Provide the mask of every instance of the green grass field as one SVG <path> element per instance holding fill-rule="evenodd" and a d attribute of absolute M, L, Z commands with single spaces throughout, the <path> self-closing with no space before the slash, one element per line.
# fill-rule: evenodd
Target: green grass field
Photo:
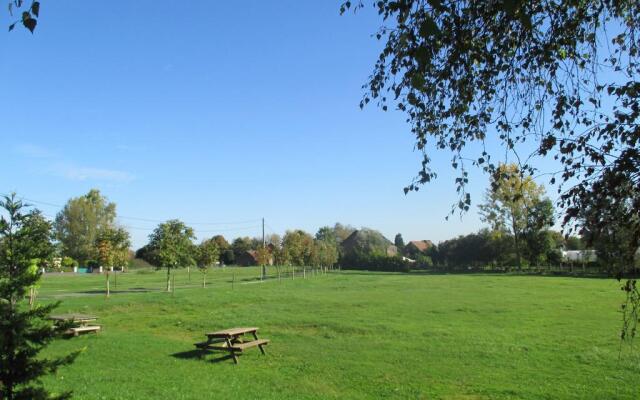
<path fill-rule="evenodd" d="M 75 362 L 44 381 L 52 391 L 73 390 L 76 399 L 95 399 L 324 398 L 524 399 L 636 399 L 640 398 L 640 359 L 625 349 L 619 358 L 620 303 L 623 296 L 614 280 L 543 277 L 472 275 L 417 275 L 351 272 L 256 282 L 257 268 L 228 268 L 209 273 L 210 286 L 205 289 L 199 287 L 200 273 L 194 272 L 190 284 L 185 271 L 178 272 L 176 294 L 163 293 L 164 272 L 119 274 L 117 290 L 108 300 L 103 295 L 105 277 L 93 275 L 75 276 L 70 274 L 45 276 L 40 290 L 40 301 L 63 300 L 58 311 L 97 314 L 105 331 L 53 343 L 45 353 L 61 354 L 78 349 L 85 349 Z M 204 339 L 203 332 L 238 326 L 259 326 L 261 336 L 272 340 L 264 357 L 256 348 L 248 351 L 236 366 L 230 359 L 216 362 L 213 355 L 198 360 L 192 344 Z M 232 290 L 231 275 L 237 276 Z"/>

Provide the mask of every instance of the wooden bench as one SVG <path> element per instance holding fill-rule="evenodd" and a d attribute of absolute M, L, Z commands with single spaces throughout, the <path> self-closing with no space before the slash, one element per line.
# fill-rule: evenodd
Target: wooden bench
<path fill-rule="evenodd" d="M 258 346 L 263 354 L 265 354 L 265 352 L 263 346 L 268 344 L 270 340 L 266 339 L 257 339 L 259 340 L 255 340 L 247 342 L 233 344 L 231 347 L 232 350 L 241 352 L 245 350 L 246 349 L 253 347 Z"/>
<path fill-rule="evenodd" d="M 101 326 L 79 326 L 81 327 L 76 327 L 70 328 L 66 333 L 74 336 L 78 336 L 80 333 L 84 333 L 93 332 L 97 333 L 101 330 Z"/>

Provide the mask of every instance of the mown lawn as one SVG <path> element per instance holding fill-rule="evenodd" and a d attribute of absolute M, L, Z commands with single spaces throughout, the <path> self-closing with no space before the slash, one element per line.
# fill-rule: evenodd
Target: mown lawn
<path fill-rule="evenodd" d="M 40 291 L 42 301 L 63 300 L 58 311 L 97 314 L 104 332 L 55 342 L 46 353 L 62 354 L 77 349 L 85 349 L 73 365 L 44 380 L 51 390 L 73 390 L 75 398 L 90 399 L 329 398 L 519 399 L 592 399 L 640 398 L 640 358 L 624 350 L 619 358 L 620 293 L 614 280 L 484 275 L 418 275 L 342 272 L 312 277 L 254 282 L 259 270 L 229 268 L 209 274 L 210 286 L 204 290 L 197 286 L 201 275 L 192 272 L 191 285 L 182 270 L 175 280 L 179 287 L 174 294 L 163 293 L 164 273 L 127 273 L 118 277 L 118 292 L 107 299 L 100 293 L 105 278 L 98 276 L 45 276 Z M 256 348 L 241 357 L 239 366 L 228 360 L 217 363 L 211 354 L 204 359 L 194 358 L 193 343 L 204 339 L 203 332 L 237 326 L 259 326 L 261 336 L 272 340 L 264 357 Z M 231 283 L 233 273 L 236 277 L 233 289 Z"/>

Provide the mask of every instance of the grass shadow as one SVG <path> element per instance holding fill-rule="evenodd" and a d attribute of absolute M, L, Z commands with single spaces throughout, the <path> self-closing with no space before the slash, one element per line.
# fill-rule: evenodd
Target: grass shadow
<path fill-rule="evenodd" d="M 213 354 L 217 357 L 207 360 L 207 361 L 213 363 L 217 363 L 226 361 L 232 359 L 232 355 L 219 352 L 215 352 L 198 350 L 190 350 L 188 351 L 180 352 L 171 354 L 172 357 L 180 359 L 191 359 L 204 360 L 207 355 Z"/>
<path fill-rule="evenodd" d="M 557 271 L 547 271 L 543 272 L 537 271 L 492 271 L 488 270 L 484 271 L 475 270 L 463 271 L 444 271 L 422 270 L 412 270 L 408 272 L 392 271 L 358 270 L 352 270 L 344 269 L 341 271 L 348 275 L 376 276 L 385 275 L 428 276 L 444 276 L 463 275 L 470 276 L 517 277 L 529 277 L 533 276 L 542 277 L 556 277 L 577 278 L 600 279 L 612 279 L 614 278 L 605 274 L 588 273 L 584 274 L 575 272 Z"/>
<path fill-rule="evenodd" d="M 182 359 L 202 359 L 207 353 L 197 349 L 196 350 L 192 350 L 171 354 L 172 357 Z"/>
<path fill-rule="evenodd" d="M 110 290 L 110 294 L 131 293 L 142 293 L 159 292 L 165 290 L 154 288 L 132 288 L 130 289 L 114 290 Z M 105 294 L 107 290 L 101 289 L 95 289 L 93 290 L 76 291 L 73 293 L 86 294 Z"/>

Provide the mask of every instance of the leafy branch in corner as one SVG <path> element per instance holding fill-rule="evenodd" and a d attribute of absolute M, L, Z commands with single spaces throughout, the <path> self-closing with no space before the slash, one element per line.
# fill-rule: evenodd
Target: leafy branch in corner
<path fill-rule="evenodd" d="M 37 25 L 40 11 L 40 1 L 32 1 L 29 7 L 24 8 L 25 4 L 24 0 L 13 0 L 8 2 L 8 10 L 11 17 L 14 17 L 14 14 L 20 16 L 20 19 L 10 24 L 8 30 L 12 31 L 19 22 L 32 33 L 33 33 Z"/>

